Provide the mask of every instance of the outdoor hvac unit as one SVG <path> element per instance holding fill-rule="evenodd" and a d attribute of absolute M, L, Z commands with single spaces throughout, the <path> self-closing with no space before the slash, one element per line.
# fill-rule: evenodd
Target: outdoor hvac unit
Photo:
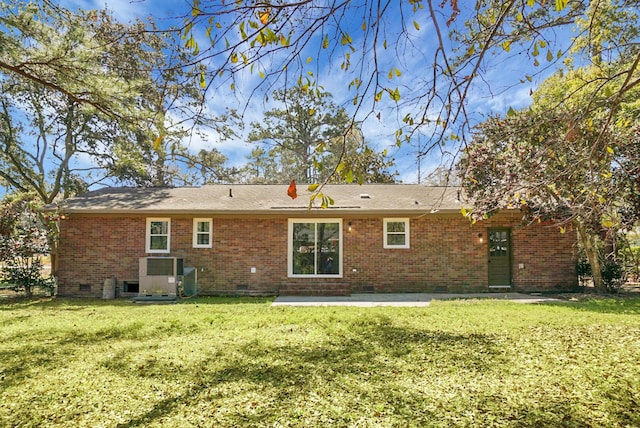
<path fill-rule="evenodd" d="M 154 298 L 152 297 L 177 298 L 177 289 L 178 283 L 184 273 L 184 262 L 182 258 L 168 257 L 145 257 L 140 258 L 139 269 L 139 292 L 138 297 Z"/>

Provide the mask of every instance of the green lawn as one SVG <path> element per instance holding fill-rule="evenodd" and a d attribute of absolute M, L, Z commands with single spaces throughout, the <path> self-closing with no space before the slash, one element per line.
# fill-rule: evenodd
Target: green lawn
<path fill-rule="evenodd" d="M 50 301 L 0 301 L 0 426 L 174 427 L 317 426 L 516 426 L 640 426 L 640 299 L 608 299 L 544 305 L 528 305 L 499 301 L 440 301 L 423 308 L 364 308 L 344 307 L 312 308 L 270 307 L 270 299 L 213 299 L 199 298 L 175 305 L 136 305 L 127 301 L 54 300 Z"/>

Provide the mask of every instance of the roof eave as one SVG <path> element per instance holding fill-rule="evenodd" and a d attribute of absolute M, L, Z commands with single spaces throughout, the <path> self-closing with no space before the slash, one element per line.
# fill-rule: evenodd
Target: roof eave
<path fill-rule="evenodd" d="M 455 214 L 461 211 L 458 209 L 442 209 L 438 210 L 430 209 L 375 209 L 371 210 L 365 209 L 315 208 L 283 208 L 263 210 L 195 210 L 191 209 L 169 210 L 147 209 L 84 209 L 72 208 L 66 209 L 62 206 L 61 211 L 69 215 L 155 215 L 160 216 L 183 215 L 231 215 L 254 216 L 292 216 L 296 215 L 329 217 L 339 215 L 347 215 L 352 216 L 356 215 L 377 216 L 410 216 L 444 214 Z"/>

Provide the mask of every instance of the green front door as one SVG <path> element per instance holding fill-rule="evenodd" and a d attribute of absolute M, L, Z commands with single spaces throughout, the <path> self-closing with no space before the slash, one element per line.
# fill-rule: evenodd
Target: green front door
<path fill-rule="evenodd" d="M 488 229 L 489 245 L 489 251 L 488 260 L 489 264 L 488 275 L 488 282 L 490 287 L 500 287 L 511 286 L 511 266 L 510 233 L 509 229 Z"/>

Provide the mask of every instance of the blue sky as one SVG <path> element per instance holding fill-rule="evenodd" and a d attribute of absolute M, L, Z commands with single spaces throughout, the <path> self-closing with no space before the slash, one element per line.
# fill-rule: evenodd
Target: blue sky
<path fill-rule="evenodd" d="M 531 91 L 538 81 L 519 83 L 530 63 L 529 59 L 501 57 L 489 58 L 499 66 L 487 70 L 469 94 L 466 107 L 473 120 L 480 120 L 491 113 L 504 114 L 510 107 L 519 108 L 529 104 Z M 409 98 L 418 81 L 423 81 L 431 72 L 431 60 L 435 47 L 435 34 L 426 11 L 394 17 L 388 22 L 397 22 L 397 32 L 403 20 L 410 37 L 411 45 L 404 46 L 398 56 L 393 48 L 382 52 L 378 59 L 382 70 L 396 67 L 402 71 L 401 76 L 394 76 L 390 85 L 399 87 L 400 91 Z M 375 110 L 379 118 L 366 107 L 357 115 L 357 119 L 363 121 L 362 128 L 365 138 L 369 144 L 378 150 L 387 150 L 395 159 L 400 178 L 405 184 L 418 182 L 417 146 L 428 143 L 428 128 L 423 137 L 417 136 L 411 144 L 404 144 L 399 150 L 395 145 L 394 134 L 402 117 L 411 110 L 403 101 L 397 105 L 386 96 L 376 105 Z M 98 9 L 107 6 L 120 21 L 128 22 L 137 17 L 142 18 L 152 15 L 161 28 L 171 25 L 174 17 L 186 15 L 190 9 L 190 1 L 170 2 L 154 0 L 108 0 L 60 0 L 59 4 L 70 9 Z M 262 112 L 270 108 L 260 95 L 249 98 L 247 93 L 261 81 L 257 73 L 237 75 L 236 94 L 230 93 L 227 85 L 210 91 L 207 95 L 208 108 L 213 112 L 222 113 L 222 107 L 241 108 L 248 102 L 244 117 L 246 123 L 261 120 Z M 347 83 L 351 78 L 339 70 L 340 61 L 325 61 L 315 66 L 317 80 L 327 91 L 332 93 L 336 104 L 344 106 L 349 112 L 353 111 L 353 93 L 346 90 Z M 193 150 L 215 147 L 228 156 L 231 165 L 243 165 L 252 147 L 241 139 L 221 143 L 216 135 L 210 133 L 205 140 L 195 136 L 189 143 Z M 443 161 L 439 150 L 422 159 L 422 177 Z M 317 44 L 308 48 L 311 56 L 318 50 Z M 444 147 L 445 157 L 447 151 L 454 151 L 456 147 Z M 419 22 L 420 30 L 415 29 L 413 21 Z M 457 22 L 461 24 L 464 18 L 461 14 Z M 393 26 L 389 26 L 388 31 L 394 31 Z M 446 35 L 447 28 L 442 29 Z"/>

